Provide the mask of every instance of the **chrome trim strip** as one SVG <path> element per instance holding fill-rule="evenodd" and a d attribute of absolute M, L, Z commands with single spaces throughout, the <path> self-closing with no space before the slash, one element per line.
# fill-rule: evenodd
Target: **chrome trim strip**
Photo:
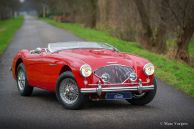
<path fill-rule="evenodd" d="M 57 66 L 57 64 L 50 63 L 49 66 Z"/>
<path fill-rule="evenodd" d="M 112 87 L 100 88 L 101 91 L 104 92 L 109 92 L 124 91 L 138 91 L 140 87 L 141 88 L 141 90 L 154 90 L 154 85 L 144 86 L 141 87 L 138 85 L 139 86 L 124 87 Z M 97 93 L 99 89 L 99 88 L 82 88 L 80 89 L 81 93 Z"/>

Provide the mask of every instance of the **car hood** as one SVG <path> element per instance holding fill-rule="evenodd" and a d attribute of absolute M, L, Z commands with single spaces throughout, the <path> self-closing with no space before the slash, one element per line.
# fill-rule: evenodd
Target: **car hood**
<path fill-rule="evenodd" d="M 89 64 L 94 70 L 100 67 L 112 64 L 119 64 L 129 66 L 134 68 L 144 66 L 147 62 L 148 64 L 148 60 L 145 59 L 131 54 L 123 53 L 115 51 L 103 49 L 77 49 L 73 50 L 66 50 L 59 53 L 60 54 L 65 55 L 71 57 L 75 59 L 79 59 L 86 63 L 87 64 Z"/>

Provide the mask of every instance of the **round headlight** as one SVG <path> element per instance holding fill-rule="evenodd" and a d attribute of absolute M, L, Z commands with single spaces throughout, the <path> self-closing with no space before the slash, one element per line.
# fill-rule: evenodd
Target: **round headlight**
<path fill-rule="evenodd" d="M 91 65 L 85 64 L 81 66 L 80 71 L 81 75 L 84 77 L 89 77 L 92 73 L 92 68 L 89 66 Z"/>
<path fill-rule="evenodd" d="M 145 65 L 143 69 L 145 74 L 149 76 L 153 74 L 154 72 L 154 65 L 150 63 L 149 63 Z"/>

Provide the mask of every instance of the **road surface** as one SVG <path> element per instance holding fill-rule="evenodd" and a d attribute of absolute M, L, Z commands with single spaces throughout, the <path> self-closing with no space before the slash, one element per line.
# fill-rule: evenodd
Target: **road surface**
<path fill-rule="evenodd" d="M 25 48 L 32 49 L 39 47 L 47 47 L 47 43 L 51 42 L 83 40 L 70 33 L 61 29 L 56 28 L 41 21 L 28 16 L 26 16 L 23 26 L 19 29 L 8 48 L 0 58 L 0 125 L 0 129 L 11 129 L 15 128 L 22 129 L 77 129 L 75 128 L 84 129 L 141 129 L 148 128 L 146 129 L 167 128 L 182 128 L 186 129 L 189 128 L 194 129 L 194 99 L 178 91 L 158 79 L 158 91 L 154 100 L 146 106 L 140 107 L 131 105 L 124 101 L 112 101 L 90 102 L 85 105 L 84 109 L 80 110 L 65 110 L 58 102 L 55 95 L 43 90 L 35 89 L 31 97 L 21 97 L 17 91 L 16 84 L 8 70 L 12 59 L 18 50 Z M 183 124 L 179 125 L 176 124 Z"/>

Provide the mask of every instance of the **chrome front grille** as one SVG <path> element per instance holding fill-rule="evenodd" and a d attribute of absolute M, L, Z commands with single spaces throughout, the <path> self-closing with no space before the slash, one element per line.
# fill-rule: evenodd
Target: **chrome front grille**
<path fill-rule="evenodd" d="M 102 67 L 97 69 L 97 70 L 94 71 L 94 74 L 103 80 L 104 82 L 109 83 L 122 83 L 129 79 L 133 76 L 134 76 L 134 74 L 136 79 L 136 75 L 133 69 L 127 66 L 119 65 L 109 65 Z"/>

